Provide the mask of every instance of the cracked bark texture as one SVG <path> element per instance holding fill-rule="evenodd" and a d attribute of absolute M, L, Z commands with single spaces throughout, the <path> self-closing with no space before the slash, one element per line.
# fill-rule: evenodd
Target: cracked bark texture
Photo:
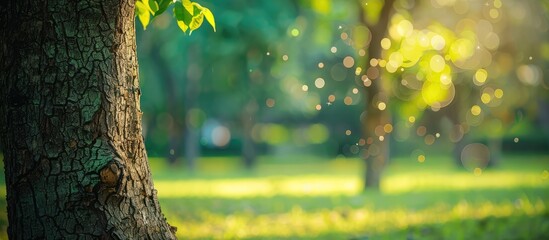
<path fill-rule="evenodd" d="M 151 177 L 142 136 L 139 100 L 140 92 L 135 48 L 134 9 L 135 0 L 90 0 L 72 1 L 64 0 L 42 1 L 15 0 L 0 2 L 0 136 L 4 156 L 9 222 L 8 234 L 11 239 L 175 239 L 174 235 L 161 212 Z"/>

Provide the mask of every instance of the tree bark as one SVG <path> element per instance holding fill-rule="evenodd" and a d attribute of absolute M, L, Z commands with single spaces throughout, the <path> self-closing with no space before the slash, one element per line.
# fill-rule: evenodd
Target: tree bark
<path fill-rule="evenodd" d="M 71 1 L 30 1 L 14 0 L 0 4 L 0 68 L 0 98 L 0 135 L 4 152 L 8 210 L 8 235 L 12 239 L 175 239 L 174 235 L 161 212 L 151 177 L 143 141 L 139 100 L 140 93 L 137 67 L 134 23 L 134 0 L 105 1 L 93 0 Z"/>

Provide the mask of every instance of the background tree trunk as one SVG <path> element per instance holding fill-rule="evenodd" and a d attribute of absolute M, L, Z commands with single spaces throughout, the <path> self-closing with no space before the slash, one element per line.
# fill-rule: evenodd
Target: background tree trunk
<path fill-rule="evenodd" d="M 258 105 L 255 99 L 251 98 L 247 102 L 242 109 L 241 117 L 242 133 L 243 137 L 242 142 L 242 152 L 241 152 L 244 165 L 245 169 L 251 169 L 255 167 L 257 156 L 256 145 L 252 137 L 253 127 L 256 123 L 255 119 L 258 108 Z"/>
<path fill-rule="evenodd" d="M 249 95 L 245 96 L 248 98 L 243 103 L 242 110 L 240 116 L 240 120 L 242 132 L 242 141 L 241 154 L 243 165 L 246 169 L 252 169 L 256 165 L 257 159 L 256 145 L 252 137 L 252 129 L 256 122 L 256 117 L 259 106 L 255 98 L 256 94 L 254 94 L 253 86 L 254 84 L 250 76 L 250 71 L 247 54 L 243 53 L 241 57 L 242 61 L 242 78 L 243 88 L 247 90 Z"/>
<path fill-rule="evenodd" d="M 169 63 L 159 54 L 160 48 L 155 43 L 151 52 L 151 57 L 153 60 L 160 76 L 160 79 L 164 88 L 165 98 L 167 108 L 166 111 L 172 119 L 171 123 L 167 126 L 168 130 L 168 145 L 167 154 L 161 156 L 165 156 L 168 160 L 168 164 L 172 165 L 176 164 L 177 160 L 181 155 L 182 150 L 183 134 L 184 114 L 182 113 L 183 107 L 180 106 L 183 101 L 180 101 L 179 95 L 177 91 L 177 86 L 176 82 L 178 79 L 168 66 Z"/>
<path fill-rule="evenodd" d="M 389 109 L 380 110 L 378 105 L 378 100 L 388 106 L 388 99 L 383 99 L 383 96 L 389 96 L 384 94 L 384 90 L 380 81 L 382 81 L 381 77 L 374 79 L 370 79 L 372 82 L 370 86 L 364 88 L 366 102 L 365 107 L 366 117 L 363 121 L 362 125 L 363 138 L 366 139 L 365 164 L 364 189 L 373 189 L 378 190 L 380 186 L 382 170 L 389 158 L 390 149 L 389 146 L 390 139 L 387 133 L 382 140 L 376 134 L 376 127 L 391 123 L 391 117 Z M 394 0 L 386 0 L 381 10 L 380 16 L 377 23 L 373 26 L 369 26 L 365 23 L 371 31 L 372 37 L 368 50 L 365 69 L 372 68 L 378 68 L 379 75 L 381 75 L 382 68 L 370 66 L 370 59 L 380 59 L 382 51 L 380 43 L 385 36 L 387 29 L 393 6 Z M 359 5 L 361 21 L 365 22 L 364 10 L 362 6 L 362 1 L 358 1 Z"/>
<path fill-rule="evenodd" d="M 195 170 L 198 160 L 201 154 L 200 143 L 200 134 L 201 126 L 193 125 L 193 118 L 197 116 L 190 116 L 192 109 L 199 109 L 198 102 L 201 91 L 201 84 L 200 82 L 202 78 L 204 69 L 201 66 L 202 61 L 200 49 L 200 45 L 194 44 L 189 50 L 187 54 L 187 62 L 189 63 L 183 74 L 186 78 L 185 84 L 184 99 L 185 122 L 184 127 L 184 152 L 185 166 L 188 170 L 193 171 Z"/>
<path fill-rule="evenodd" d="M 135 47 L 134 0 L 110 1 L 59 1 L 10 1 L 0 6 L 1 44 L 0 134 L 4 151 L 9 225 L 8 232 L 11 239 L 98 239 L 175 239 L 174 235 L 161 212 L 150 174 L 142 135 L 139 99 L 140 94 Z"/>

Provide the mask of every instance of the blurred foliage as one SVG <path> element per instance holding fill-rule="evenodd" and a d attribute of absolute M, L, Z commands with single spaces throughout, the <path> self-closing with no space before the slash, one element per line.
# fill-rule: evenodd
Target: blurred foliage
<path fill-rule="evenodd" d="M 543 127 L 545 121 L 542 116 L 546 111 L 546 100 L 549 85 L 541 69 L 547 66 L 549 58 L 540 55 L 533 49 L 547 44 L 548 15 L 547 10 L 540 7 L 538 1 L 511 1 L 503 3 L 497 0 L 484 3 L 471 1 L 433 1 L 425 7 L 420 6 L 420 0 L 411 5 L 411 1 L 400 1 L 395 6 L 396 12 L 391 19 L 388 37 L 382 40 L 382 46 L 385 50 L 383 59 L 369 63 L 383 66 L 387 73 L 385 81 L 397 104 L 393 110 L 402 120 L 400 128 L 416 130 L 415 121 L 423 118 L 427 124 L 449 125 L 443 121 L 433 122 L 432 112 L 443 112 L 438 115 L 450 120 L 454 126 L 432 126 L 424 137 L 428 146 L 433 141 L 427 140 L 438 131 L 452 142 L 456 142 L 469 132 L 491 138 L 499 138 L 508 133 L 508 129 L 523 120 L 526 111 L 528 121 L 539 122 Z M 449 108 L 452 113 L 444 112 L 445 107 Z M 400 138 L 405 139 L 407 134 L 402 134 Z M 528 36 L 526 40 L 517 36 Z M 524 45 L 523 39 L 530 43 Z M 528 16 L 524 12 L 531 10 Z"/>
<path fill-rule="evenodd" d="M 148 152 L 152 156 L 178 155 L 185 150 L 183 140 L 200 142 L 202 154 L 241 154 L 247 139 L 252 139 L 259 154 L 315 153 L 321 156 L 358 156 L 367 142 L 361 135 L 361 123 L 364 119 L 365 89 L 375 77 L 380 76 L 387 96 L 376 96 L 377 104 L 393 114 L 392 124 L 380 127 L 379 135 L 390 134 L 395 154 L 409 154 L 436 145 L 449 151 L 453 144 L 462 140 L 486 142 L 490 139 L 534 143 L 530 145 L 504 145 L 511 149 L 547 149 L 549 132 L 549 85 L 546 72 L 549 60 L 548 8 L 546 3 L 535 1 L 503 1 L 437 0 L 429 1 L 395 0 L 386 36 L 378 43 L 372 43 L 371 30 L 361 24 L 361 15 L 369 26 L 377 22 L 384 0 L 352 1 L 325 0 L 319 1 L 232 1 L 204 1 L 201 5 L 215 13 L 217 33 L 201 29 L 188 36 L 177 31 L 179 27 L 168 14 L 157 15 L 147 31 L 138 30 L 138 49 L 143 96 L 142 103 Z M 380 44 L 383 50 L 381 59 L 371 59 L 365 55 L 372 44 Z M 197 133 L 188 137 L 183 134 L 193 131 Z"/>

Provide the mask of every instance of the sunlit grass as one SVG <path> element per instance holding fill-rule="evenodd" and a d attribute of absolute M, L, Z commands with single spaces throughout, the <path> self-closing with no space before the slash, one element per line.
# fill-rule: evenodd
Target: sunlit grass
<path fill-rule="evenodd" d="M 170 224 L 178 228 L 177 235 L 181 239 L 367 239 L 549 239 L 549 156 L 532 155 L 528 156 L 506 156 L 499 166 L 475 174 L 456 166 L 449 157 L 429 156 L 421 164 L 417 159 L 397 158 L 389 165 L 384 174 L 381 192 L 362 192 L 362 162 L 357 159 L 317 159 L 312 156 L 262 157 L 254 170 L 242 170 L 238 157 L 200 158 L 195 172 L 191 172 L 180 166 L 168 166 L 163 159 L 151 159 L 151 165 L 162 208 Z M 0 213 L 0 238 L 6 236 L 6 213 Z M 1 187 L 0 192 L 5 197 L 5 188 Z M 5 208 L 4 198 L 0 205 Z"/>
<path fill-rule="evenodd" d="M 542 239 L 549 236 L 549 181 L 547 156 L 511 156 L 504 159 L 499 166 L 475 174 L 458 167 L 447 157 L 429 157 L 423 164 L 408 158 L 397 159 L 388 167 L 383 179 L 381 193 L 371 192 L 362 193 L 362 163 L 356 159 L 339 159 L 319 161 L 309 161 L 300 157 L 289 157 L 284 160 L 262 159 L 255 170 L 245 171 L 238 169 L 238 158 L 218 158 L 211 161 L 205 160 L 193 174 L 178 169 L 169 169 L 180 179 L 175 179 L 166 175 L 157 177 L 155 183 L 165 213 L 170 223 L 178 227 L 178 237 L 188 239 L 238 239 L 242 238 L 277 239 L 283 238 L 328 239 L 404 239 L 408 238 L 431 239 Z M 203 170 L 211 169 L 207 164 L 215 164 L 215 168 L 220 169 L 225 165 L 227 172 L 217 173 Z"/>
<path fill-rule="evenodd" d="M 190 196 L 197 197 L 223 197 L 234 198 L 260 196 L 265 197 L 277 195 L 302 196 L 349 195 L 359 194 L 362 190 L 361 170 L 362 166 L 358 160 L 350 160 L 337 159 L 330 161 L 300 164 L 276 163 L 265 163 L 252 172 L 235 173 L 229 178 L 201 178 L 199 174 L 195 179 L 168 180 L 156 179 L 155 184 L 161 198 L 173 198 Z M 395 194 L 409 192 L 438 191 L 457 191 L 481 189 L 497 189 L 541 187 L 549 187 L 549 179 L 544 174 L 544 169 L 549 169 L 549 162 L 537 161 L 545 165 L 543 169 L 523 169 L 536 160 L 527 160 L 527 165 L 522 167 L 517 165 L 504 163 L 499 168 L 486 170 L 479 175 L 457 168 L 450 159 L 439 157 L 436 163 L 421 163 L 411 162 L 407 159 L 399 159 L 388 169 L 382 182 L 382 192 L 386 194 Z M 220 169 L 225 165 L 215 158 L 216 167 Z M 233 160 L 228 158 L 229 166 Z"/>
<path fill-rule="evenodd" d="M 478 227 L 471 221 L 490 221 L 490 218 L 504 218 L 512 216 L 529 220 L 531 224 L 539 225 L 539 231 L 547 232 L 549 228 L 547 218 L 535 219 L 540 214 L 545 214 L 547 210 L 542 200 L 538 199 L 533 204 L 526 196 L 519 207 L 516 202 L 509 202 L 493 203 L 489 201 L 479 202 L 470 202 L 463 200 L 455 204 L 448 204 L 443 202 L 421 209 L 409 209 L 405 205 L 387 209 L 377 209 L 368 202 L 368 195 L 355 198 L 341 199 L 340 205 L 348 200 L 363 201 L 365 206 L 357 208 L 341 205 L 332 209 L 326 208 L 309 211 L 298 205 L 294 205 L 287 211 L 276 213 L 259 214 L 255 212 L 253 200 L 249 199 L 241 200 L 245 202 L 253 201 L 237 212 L 228 213 L 203 210 L 195 212 L 194 218 L 179 218 L 170 214 L 167 215 L 170 223 L 181 226 L 178 235 L 182 238 L 255 238 L 259 237 L 268 238 L 314 238 L 325 237 L 329 239 L 343 239 L 355 236 L 373 236 L 391 239 L 402 234 L 406 235 L 415 228 L 421 228 L 428 225 L 439 225 L 438 228 L 453 234 L 464 234 L 469 237 L 476 231 L 487 230 Z M 501 229 L 509 226 L 497 226 L 499 232 L 491 233 L 489 238 L 498 239 L 504 236 Z M 471 226 L 464 228 L 459 224 L 445 227 L 446 223 L 457 222 L 471 222 Z M 437 234 L 434 239 L 441 239 Z"/>
<path fill-rule="evenodd" d="M 232 179 L 187 180 L 165 181 L 156 181 L 155 186 L 159 192 L 159 196 L 165 198 L 173 198 L 190 196 L 199 197 L 219 197 L 238 198 L 243 197 L 283 195 L 296 196 L 318 196 L 339 194 L 350 195 L 360 193 L 363 185 L 358 176 L 307 175 L 303 176 L 278 176 Z M 430 174 L 426 173 L 415 175 L 413 173 L 389 176 L 383 181 L 382 188 L 384 193 L 391 194 L 410 192 L 435 191 L 439 190 L 448 191 L 456 191 L 480 189 L 502 189 L 528 187 L 549 187 L 549 181 L 543 180 L 541 173 L 524 174 L 513 172 L 491 172 L 478 176 L 468 173 L 456 173 L 451 176 L 440 174 Z"/>

